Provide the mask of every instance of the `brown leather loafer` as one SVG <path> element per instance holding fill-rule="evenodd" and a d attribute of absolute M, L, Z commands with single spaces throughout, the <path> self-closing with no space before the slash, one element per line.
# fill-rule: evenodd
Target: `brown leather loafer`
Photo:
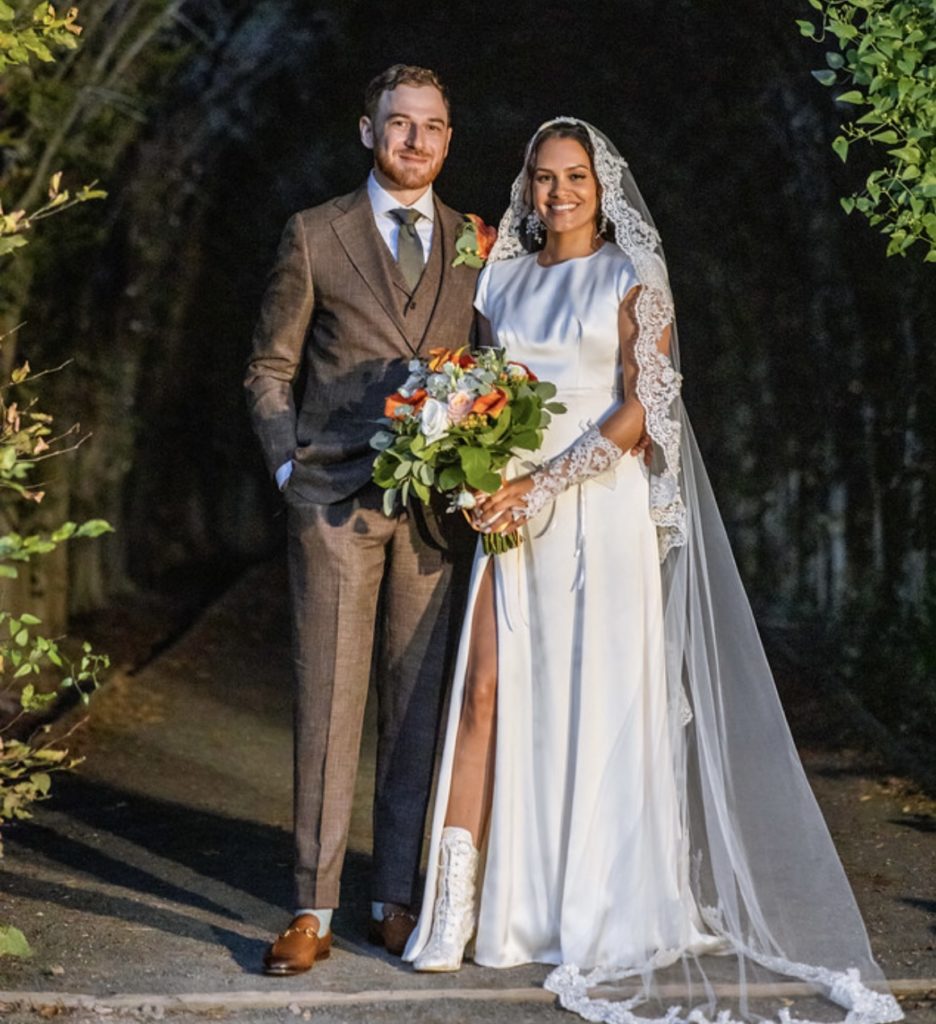
<path fill-rule="evenodd" d="M 402 955 L 408 940 L 417 923 L 417 914 L 405 908 L 399 908 L 385 911 L 383 920 L 370 919 L 369 939 L 373 944 L 383 946 L 390 954 L 397 956 Z"/>
<path fill-rule="evenodd" d="M 312 914 L 303 914 L 294 918 L 287 929 L 279 935 L 267 950 L 263 959 L 263 972 L 269 975 L 286 976 L 301 973 L 308 970 L 319 960 L 326 959 L 330 954 L 331 938 L 330 930 L 324 937 L 319 937 L 320 921 Z"/>

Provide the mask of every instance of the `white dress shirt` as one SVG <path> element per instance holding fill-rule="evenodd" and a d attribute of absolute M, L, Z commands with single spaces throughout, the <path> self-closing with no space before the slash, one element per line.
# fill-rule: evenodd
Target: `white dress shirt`
<path fill-rule="evenodd" d="M 380 186 L 372 169 L 367 180 L 368 194 L 374 215 L 376 225 L 394 260 L 398 260 L 398 245 L 400 224 L 391 211 L 402 208 L 403 204 Z M 433 192 L 431 184 L 420 198 L 409 207 L 416 210 L 422 215 L 415 223 L 416 231 L 423 245 L 424 260 L 428 261 L 431 246 L 434 222 L 434 211 Z"/>
<path fill-rule="evenodd" d="M 401 208 L 403 204 L 380 186 L 372 169 L 367 180 L 367 190 L 378 231 L 388 248 L 394 260 L 398 260 L 398 243 L 401 224 L 393 215 L 391 211 Z M 431 184 L 423 194 L 411 207 L 423 215 L 415 223 L 416 230 L 423 247 L 424 260 L 428 261 L 432 240 L 434 221 L 434 211 L 433 192 Z M 276 483 L 280 490 L 284 490 L 292 473 L 293 464 L 290 460 L 280 465 L 275 474 Z"/>

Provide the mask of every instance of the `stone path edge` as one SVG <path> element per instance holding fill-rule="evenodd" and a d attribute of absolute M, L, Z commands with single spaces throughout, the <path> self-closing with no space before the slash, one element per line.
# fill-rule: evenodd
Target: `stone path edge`
<path fill-rule="evenodd" d="M 246 991 L 236 993 L 130 994 L 103 996 L 57 992 L 0 992 L 0 1006 L 26 1010 L 59 1009 L 111 1010 L 154 1009 L 173 1010 L 311 1008 L 393 1003 L 447 1001 L 552 1003 L 556 999 L 552 993 L 539 988 L 501 989 L 474 989 L 441 989 L 367 990 L 356 992 L 285 991 L 281 992 Z M 801 996 L 815 994 L 816 988 L 800 983 L 748 985 L 748 996 Z M 895 996 L 908 997 L 926 995 L 936 990 L 936 978 L 890 980 L 886 986 Z M 678 997 L 685 992 L 682 986 L 664 986 L 659 994 L 665 998 Z M 737 994 L 737 986 L 716 984 L 714 988 L 719 995 Z M 628 990 L 602 989 L 609 995 L 626 995 Z"/>

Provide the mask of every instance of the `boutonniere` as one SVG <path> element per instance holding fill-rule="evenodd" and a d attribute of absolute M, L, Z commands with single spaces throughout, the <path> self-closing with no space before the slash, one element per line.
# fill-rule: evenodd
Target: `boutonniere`
<path fill-rule="evenodd" d="M 497 230 L 493 227 L 485 224 L 482 218 L 475 214 L 466 214 L 456 233 L 455 246 L 457 255 L 452 264 L 452 268 L 463 264 L 476 269 L 483 267 L 497 238 Z"/>

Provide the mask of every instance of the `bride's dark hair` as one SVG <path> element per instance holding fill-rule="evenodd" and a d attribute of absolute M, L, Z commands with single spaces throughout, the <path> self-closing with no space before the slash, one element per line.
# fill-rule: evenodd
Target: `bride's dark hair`
<path fill-rule="evenodd" d="M 609 223 L 601 230 L 600 226 L 602 222 L 601 209 L 602 187 L 597 174 L 594 147 L 590 136 L 583 124 L 559 121 L 550 124 L 539 132 L 530 148 L 526 168 L 528 200 L 532 207 L 532 183 L 540 146 L 547 140 L 553 138 L 568 138 L 578 142 L 587 153 L 592 173 L 596 181 L 598 204 L 598 222 L 596 226 L 597 235 L 610 241 L 614 240 L 614 227 Z M 542 243 L 537 243 L 529 236 L 526 241 L 527 246 L 532 249 L 542 248 Z"/>

